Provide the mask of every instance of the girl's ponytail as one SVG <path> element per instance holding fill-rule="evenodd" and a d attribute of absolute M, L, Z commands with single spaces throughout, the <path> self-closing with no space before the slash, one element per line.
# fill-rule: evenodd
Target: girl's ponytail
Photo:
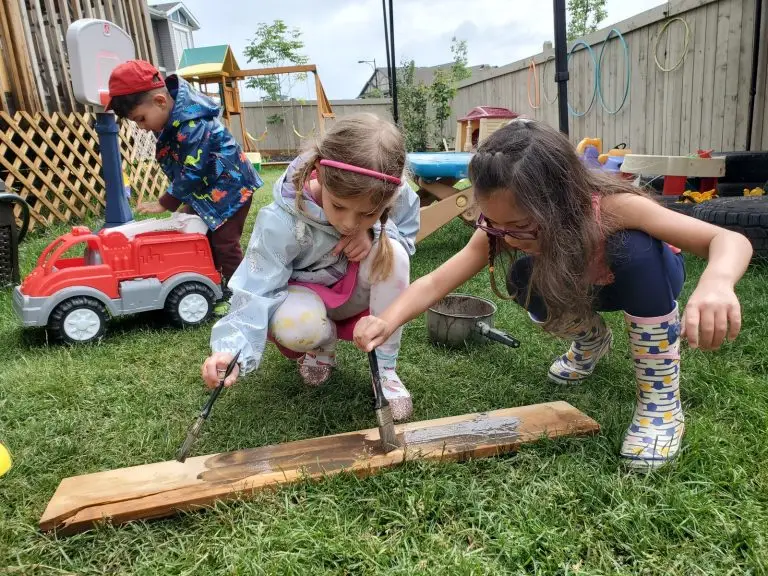
<path fill-rule="evenodd" d="M 315 168 L 315 164 L 320 160 L 320 152 L 316 143 L 310 149 L 310 153 L 305 162 L 295 170 L 292 180 L 292 183 L 296 191 L 295 206 L 298 212 L 303 212 L 304 207 L 303 190 L 312 173 Z"/>
<path fill-rule="evenodd" d="M 387 279 L 391 273 L 394 263 L 394 254 L 390 239 L 386 233 L 386 225 L 389 214 L 389 208 L 385 209 L 380 218 L 381 229 L 380 232 L 377 252 L 372 265 L 371 280 L 374 283 L 383 281 Z"/>

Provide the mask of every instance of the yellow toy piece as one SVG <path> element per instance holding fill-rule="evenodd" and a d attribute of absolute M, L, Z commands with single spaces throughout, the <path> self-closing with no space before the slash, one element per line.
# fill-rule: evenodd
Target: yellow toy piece
<path fill-rule="evenodd" d="M 605 164 L 609 157 L 617 156 L 622 157 L 628 154 L 632 154 L 631 149 L 625 148 L 613 148 L 607 153 L 599 154 L 598 159 L 599 164 Z"/>
<path fill-rule="evenodd" d="M 600 155 L 602 152 L 602 142 L 601 138 L 584 138 L 578 143 L 576 150 L 579 155 L 583 154 L 587 146 L 594 146 L 597 150 Z"/>
<path fill-rule="evenodd" d="M 757 187 L 751 190 L 745 188 L 743 194 L 745 196 L 761 196 L 765 194 L 765 190 L 762 188 Z"/>
<path fill-rule="evenodd" d="M 695 203 L 700 203 L 717 197 L 717 193 L 716 189 L 712 189 L 706 192 L 692 191 L 686 191 L 682 194 L 685 198 L 691 200 Z"/>
<path fill-rule="evenodd" d="M 4 475 L 11 469 L 12 465 L 12 461 L 10 453 L 4 444 L 0 443 L 0 478 Z"/>

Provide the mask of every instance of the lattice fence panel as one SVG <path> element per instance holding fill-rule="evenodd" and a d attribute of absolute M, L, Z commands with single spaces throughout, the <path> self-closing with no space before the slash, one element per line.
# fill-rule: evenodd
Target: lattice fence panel
<path fill-rule="evenodd" d="M 31 205 L 30 229 L 49 226 L 58 222 L 66 223 L 80 221 L 89 214 L 100 215 L 105 207 L 104 181 L 102 177 L 98 138 L 93 126 L 94 118 L 93 114 L 34 114 L 19 112 L 12 117 L 3 111 L 0 115 L 0 179 L 5 183 L 7 191 L 17 193 Z M 154 135 L 138 129 L 134 123 L 125 121 L 121 124 L 120 147 L 124 173 L 128 174 L 130 187 L 138 201 L 156 198 L 167 188 L 167 179 L 153 157 Z"/>

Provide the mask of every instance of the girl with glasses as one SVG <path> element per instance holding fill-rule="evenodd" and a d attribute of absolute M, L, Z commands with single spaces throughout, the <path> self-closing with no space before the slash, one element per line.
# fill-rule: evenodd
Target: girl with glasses
<path fill-rule="evenodd" d="M 744 236 L 663 208 L 630 182 L 585 167 L 566 137 L 546 124 L 530 120 L 516 120 L 489 136 L 471 159 L 469 173 L 482 215 L 467 246 L 433 272 L 417 280 L 379 316 L 369 316 L 355 326 L 354 341 L 365 352 L 385 341 L 398 327 L 420 314 L 489 265 L 491 285 L 498 297 L 512 300 L 527 310 L 532 321 L 547 331 L 571 341 L 570 349 L 552 363 L 547 376 L 560 384 L 575 385 L 587 378 L 612 345 L 612 334 L 599 312 L 622 311 L 626 320 L 637 388 L 636 408 L 620 449 L 630 468 L 646 471 L 663 465 L 677 455 L 685 426 L 679 391 L 681 337 L 686 338 L 691 348 L 715 349 L 739 333 L 741 322 L 740 305 L 733 289 L 751 261 L 752 246 Z M 689 300 L 682 321 L 677 300 L 686 277 L 681 249 L 707 259 L 708 264 Z"/>

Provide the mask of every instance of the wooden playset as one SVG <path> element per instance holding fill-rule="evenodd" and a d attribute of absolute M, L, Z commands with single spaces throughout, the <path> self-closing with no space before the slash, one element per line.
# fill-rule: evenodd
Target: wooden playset
<path fill-rule="evenodd" d="M 320 134 L 324 133 L 326 120 L 333 120 L 335 116 L 314 64 L 242 70 L 237 63 L 229 45 L 187 48 L 183 53 L 177 74 L 195 85 L 198 89 L 221 102 L 225 125 L 231 130 L 231 117 L 242 115 L 242 109 L 238 81 L 249 77 L 311 72 L 314 76 L 317 104 L 317 119 Z M 262 137 L 255 138 L 248 133 L 245 121 L 241 118 L 240 124 L 242 145 L 246 154 L 253 164 L 261 165 L 261 158 L 256 146 Z M 213 92 L 208 91 L 208 85 L 215 85 L 217 89 Z"/>
<path fill-rule="evenodd" d="M 474 108 L 465 116 L 457 120 L 457 127 L 455 147 L 455 152 L 470 152 L 476 150 L 480 143 L 497 130 L 520 115 L 502 107 L 479 106 Z"/>
<path fill-rule="evenodd" d="M 307 478 L 317 479 L 347 471 L 363 477 L 410 460 L 459 461 L 494 456 L 515 451 L 523 444 L 546 438 L 595 434 L 599 431 L 598 423 L 567 403 L 562 401 L 404 424 L 395 426 L 400 447 L 390 452 L 381 449 L 378 428 L 225 453 L 188 458 L 184 463 L 173 460 L 67 478 L 61 482 L 39 523 L 42 530 L 66 534 L 84 531 L 101 522 L 118 524 L 136 520 L 169 516 L 179 512 L 203 508 L 217 501 L 232 500 L 257 491 Z"/>

